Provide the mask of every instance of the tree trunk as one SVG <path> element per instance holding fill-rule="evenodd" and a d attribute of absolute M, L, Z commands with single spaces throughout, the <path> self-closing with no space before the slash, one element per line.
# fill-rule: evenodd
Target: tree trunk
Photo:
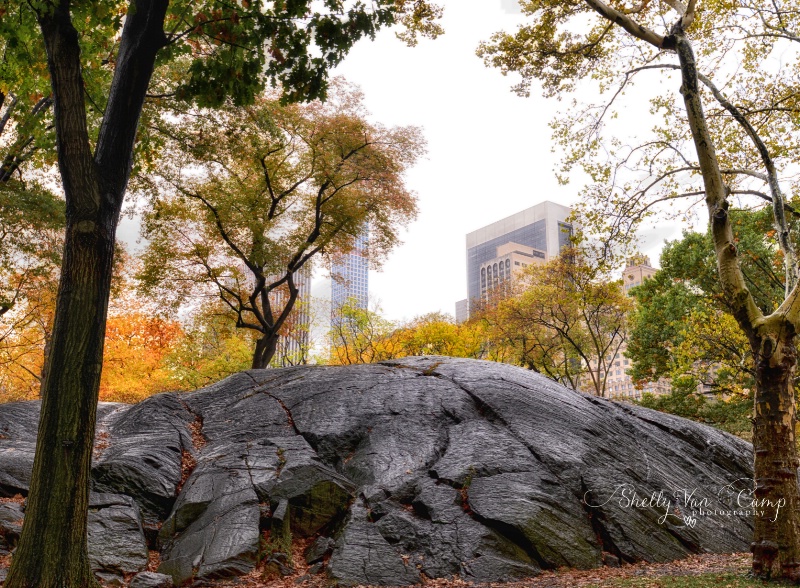
<path fill-rule="evenodd" d="M 800 528 L 798 517 L 800 510 L 797 473 L 799 465 L 795 434 L 795 399 L 793 381 L 797 360 L 794 329 L 783 320 L 773 320 L 777 327 L 760 329 L 754 351 L 756 370 L 755 414 L 753 419 L 755 462 L 755 495 L 743 498 L 744 506 L 752 499 L 755 512 L 754 540 L 751 549 L 753 553 L 753 573 L 760 578 L 781 577 L 800 581 Z"/>
<path fill-rule="evenodd" d="M 47 357 L 35 457 L 23 528 L 5 588 L 81 588 L 98 585 L 88 565 L 87 526 L 90 471 L 117 221 L 131 167 L 136 128 L 158 49 L 164 45 L 163 22 L 168 0 L 139 0 L 125 20 L 112 88 L 93 156 L 88 132 L 78 33 L 72 24 L 69 3 L 45 4 L 37 15 L 45 43 L 54 99 L 54 115 L 59 168 L 66 200 L 66 230 L 63 260 L 50 351 Z"/>
<path fill-rule="evenodd" d="M 108 221 L 89 226 L 89 221 L 68 224 L 63 268 L 57 302 L 59 308 L 53 333 L 53 343 L 44 384 L 35 462 L 27 504 L 25 523 L 11 571 L 5 584 L 6 588 L 33 587 L 92 586 L 96 583 L 89 567 L 86 535 L 90 471 L 104 335 L 114 244 L 114 223 Z"/>
<path fill-rule="evenodd" d="M 733 314 L 742 330 L 749 339 L 755 360 L 756 380 L 753 447 L 755 479 L 751 506 L 754 511 L 753 572 L 758 577 L 783 577 L 800 581 L 800 531 L 798 524 L 800 501 L 798 497 L 798 456 L 795 441 L 795 406 L 793 378 L 797 360 L 795 341 L 799 292 L 796 286 L 779 309 L 765 318 L 758 308 L 746 286 L 738 261 L 738 252 L 728 214 L 727 190 L 721 175 L 712 137 L 707 127 L 700 98 L 695 60 L 691 46 L 679 23 L 674 29 L 669 42 L 679 55 L 683 82 L 681 90 L 703 177 L 711 229 L 715 245 L 720 281 Z M 774 571 L 774 563 L 779 563 L 779 571 Z"/>
<path fill-rule="evenodd" d="M 40 19 L 48 53 L 48 61 L 53 87 L 62 90 L 56 94 L 55 107 L 59 164 L 67 200 L 65 247 L 57 301 L 52 343 L 42 390 L 42 403 L 36 451 L 23 529 L 5 587 L 10 588 L 82 586 L 96 585 L 89 566 L 86 534 L 91 457 L 113 254 L 116 218 L 102 217 L 100 190 L 87 135 L 77 33 L 67 14 L 63 8 Z"/>
<path fill-rule="evenodd" d="M 252 363 L 252 369 L 264 369 L 268 367 L 277 350 L 279 336 L 276 332 L 275 334 L 266 334 L 257 340 Z"/>

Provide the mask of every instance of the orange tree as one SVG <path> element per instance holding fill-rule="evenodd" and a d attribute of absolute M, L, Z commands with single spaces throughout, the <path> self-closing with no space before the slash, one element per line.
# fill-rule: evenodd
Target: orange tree
<path fill-rule="evenodd" d="M 173 388 L 173 375 L 165 360 L 167 356 L 181 340 L 183 333 L 179 324 L 175 321 L 168 320 L 142 312 L 129 312 L 122 314 L 111 314 L 108 320 L 105 338 L 104 362 L 99 394 L 101 400 L 119 402 L 137 402 L 153 394 Z"/>

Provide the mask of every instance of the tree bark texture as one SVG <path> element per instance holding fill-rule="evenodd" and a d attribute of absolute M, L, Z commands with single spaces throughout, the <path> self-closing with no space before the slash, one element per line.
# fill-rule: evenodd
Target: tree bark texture
<path fill-rule="evenodd" d="M 23 529 L 5 586 L 9 588 L 73 588 L 97 585 L 89 566 L 86 534 L 91 461 L 107 312 L 110 289 L 116 229 L 131 165 L 135 132 L 157 51 L 163 44 L 163 22 L 167 1 L 140 1 L 128 16 L 123 30 L 120 53 L 109 102 L 94 155 L 91 150 L 86 119 L 78 34 L 71 21 L 69 1 L 63 0 L 53 5 L 46 5 L 37 13 L 47 52 L 53 94 L 58 160 L 66 201 L 66 222 L 65 247 L 50 351 L 42 391 L 42 405 L 35 458 Z"/>
<path fill-rule="evenodd" d="M 268 367 L 276 352 L 279 336 L 277 333 L 271 333 L 263 336 L 257 340 L 252 363 L 252 369 L 264 369 Z"/>
<path fill-rule="evenodd" d="M 703 177 L 721 284 L 738 324 L 748 338 L 755 359 L 756 377 L 753 447 L 755 477 L 752 509 L 754 513 L 753 573 L 761 578 L 780 577 L 800 581 L 800 499 L 797 475 L 799 462 L 795 438 L 796 417 L 793 378 L 797 363 L 796 337 L 799 312 L 798 293 L 796 286 L 778 310 L 765 318 L 755 303 L 747 288 L 738 263 L 738 255 L 728 214 L 727 190 L 722 179 L 711 136 L 707 128 L 700 98 L 695 60 L 691 46 L 679 24 L 673 31 L 671 39 L 679 56 L 683 81 L 681 89 Z"/>
<path fill-rule="evenodd" d="M 794 329 L 782 320 L 776 319 L 765 323 L 757 332 L 755 339 L 758 349 L 753 349 L 756 360 L 756 388 L 754 424 L 755 478 L 754 508 L 758 513 L 754 518 L 753 573 L 759 577 L 779 576 L 794 580 L 800 579 L 800 527 L 797 514 L 800 510 L 800 495 L 798 491 L 797 469 L 800 464 L 797 451 L 795 433 L 796 418 L 793 379 L 797 361 Z"/>
<path fill-rule="evenodd" d="M 248 323 L 242 319 L 243 308 L 241 304 L 237 310 L 240 316 L 236 326 L 251 328 L 262 334 L 256 343 L 253 355 L 252 369 L 266 369 L 277 352 L 281 329 L 288 319 L 299 296 L 299 290 L 294 280 L 294 267 L 297 261 L 293 259 L 285 276 L 286 291 L 278 295 L 277 306 L 281 309 L 273 311 L 274 304 L 270 297 L 270 292 L 278 292 L 272 288 L 266 289 L 263 276 L 260 272 L 256 274 L 257 284 L 249 299 L 251 305 L 248 310 L 255 316 L 257 324 Z M 278 313 L 276 318 L 273 313 Z"/>

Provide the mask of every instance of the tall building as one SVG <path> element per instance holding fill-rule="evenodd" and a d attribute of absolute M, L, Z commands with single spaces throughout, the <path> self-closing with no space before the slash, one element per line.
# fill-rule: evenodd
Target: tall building
<path fill-rule="evenodd" d="M 467 277 L 467 312 L 478 301 L 486 298 L 490 291 L 508 282 L 514 275 L 532 263 L 543 263 L 559 253 L 562 247 L 569 245 L 573 227 L 567 220 L 571 212 L 571 208 L 545 200 L 539 204 L 469 233 L 466 237 Z M 458 301 L 457 306 L 457 318 L 467 319 L 464 315 L 464 301 Z"/>
<path fill-rule="evenodd" d="M 628 259 L 626 267 L 623 271 L 623 286 L 626 293 L 632 288 L 641 285 L 647 279 L 655 275 L 657 270 L 650 266 L 650 261 L 648 257 L 641 254 L 637 254 Z"/>
<path fill-rule="evenodd" d="M 366 309 L 368 305 L 369 284 L 368 280 L 369 260 L 368 253 L 369 229 L 366 225 L 364 229 L 356 238 L 353 249 L 347 254 L 341 256 L 333 265 L 331 271 L 332 284 L 331 289 L 331 322 L 338 320 L 341 307 L 350 300 L 354 300 L 358 308 Z"/>
<path fill-rule="evenodd" d="M 277 367 L 284 367 L 303 364 L 307 362 L 310 345 L 311 307 L 311 297 L 310 293 L 312 273 L 311 263 L 307 263 L 294 274 L 294 282 L 298 289 L 298 295 L 291 312 L 283 326 L 274 358 L 272 364 Z M 282 312 L 288 298 L 288 292 L 284 287 L 270 292 L 270 302 L 274 310 L 278 313 Z"/>
<path fill-rule="evenodd" d="M 468 320 L 469 316 L 469 309 L 468 300 L 464 299 L 456 302 L 455 317 L 456 323 L 460 324 Z"/>

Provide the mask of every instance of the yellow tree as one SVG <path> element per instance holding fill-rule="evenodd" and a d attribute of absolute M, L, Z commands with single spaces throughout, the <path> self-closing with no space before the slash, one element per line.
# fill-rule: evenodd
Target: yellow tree
<path fill-rule="evenodd" d="M 583 84 L 584 95 L 605 95 L 602 104 L 577 105 L 555 125 L 557 141 L 567 149 L 564 170 L 579 162 L 594 182 L 586 193 L 585 221 L 601 230 L 607 243 L 628 242 L 640 222 L 665 202 L 703 201 L 707 210 L 721 288 L 731 312 L 748 341 L 753 358 L 756 387 L 753 442 L 755 457 L 755 498 L 764 508 L 755 517 L 752 572 L 760 577 L 780 576 L 800 581 L 800 498 L 798 494 L 795 402 L 793 381 L 797 363 L 796 335 L 800 329 L 800 291 L 797 287 L 798 264 L 787 214 L 791 213 L 779 180 L 781 173 L 790 174 L 798 156 L 798 92 L 795 76 L 800 25 L 800 5 L 793 1 L 764 3 L 675 1 L 634 3 L 616 0 L 532 0 L 522 3 L 532 20 L 515 34 L 499 34 L 479 50 L 488 62 L 508 72 L 518 72 L 523 80 L 518 90 L 525 93 L 533 79 L 541 81 L 545 94 L 562 96 Z M 730 199 L 750 195 L 772 205 L 772 235 L 783 254 L 785 298 L 776 309 L 758 307 L 741 269 L 737 242 L 729 215 Z M 637 103 L 623 103 L 632 81 L 655 75 L 671 83 L 652 96 L 649 107 L 656 117 L 650 139 L 626 135 L 610 121 L 636 111 Z M 780 66 L 771 58 L 780 56 Z"/>
<path fill-rule="evenodd" d="M 44 350 L 49 339 L 55 307 L 57 272 L 55 267 L 51 266 L 32 271 L 27 268 L 9 276 L 14 287 L 15 296 L 7 311 L 0 313 L 0 402 L 16 400 L 32 400 L 39 397 L 40 388 L 44 365 Z"/>
<path fill-rule="evenodd" d="M 312 261 L 326 255 L 348 252 L 365 224 L 370 226 L 370 260 L 377 264 L 398 241 L 398 229 L 416 215 L 416 200 L 404 183 L 404 173 L 422 153 L 423 141 L 416 127 L 388 128 L 369 122 L 358 90 L 337 81 L 325 103 L 315 102 L 304 105 L 280 105 L 277 96 L 259 100 L 250 107 L 188 113 L 178 120 L 162 122 L 169 157 L 143 183 L 152 201 L 152 211 L 145 214 L 145 235 L 149 241 L 140 278 L 145 291 L 178 304 L 188 298 L 215 295 L 233 312 L 237 326 L 257 333 L 252 368 L 267 368 L 276 352 L 278 340 L 299 297 L 302 276 Z"/>
<path fill-rule="evenodd" d="M 539 372 L 574 389 L 587 388 L 600 397 L 605 395 L 607 377 L 625 341 L 626 316 L 631 307 L 631 302 L 622 290 L 621 283 L 610 279 L 584 255 L 579 248 L 562 249 L 562 253 L 545 264 L 532 264 L 518 284 L 516 295 L 499 300 L 487 309 L 484 319 L 490 323 L 501 340 L 513 350 L 514 362 Z"/>
<path fill-rule="evenodd" d="M 34 398 L 38 396 L 43 366 L 42 352 L 50 334 L 55 303 L 55 293 L 63 243 L 59 235 L 64 223 L 64 202 L 55 195 L 29 180 L 24 182 L 9 175 L 0 181 L 0 395 L 6 399 Z M 26 155 L 9 156 L 17 176 Z M 0 137 L 5 124 L 0 119 Z"/>
<path fill-rule="evenodd" d="M 249 332 L 236 329 L 235 322 L 228 309 L 216 300 L 199 306 L 183 324 L 183 335 L 163 359 L 171 375 L 172 386 L 177 389 L 194 390 L 216 382 L 251 367 L 253 342 Z"/>
<path fill-rule="evenodd" d="M 391 334 L 400 355 L 405 356 L 438 355 L 454 357 L 462 357 L 481 358 L 485 347 L 483 333 L 479 333 L 480 327 L 477 322 L 456 324 L 453 317 L 440 312 L 435 312 L 416 317 L 401 325 Z"/>
<path fill-rule="evenodd" d="M 401 357 L 400 342 L 392 337 L 396 327 L 395 323 L 383 317 L 379 307 L 372 309 L 360 308 L 356 299 L 350 299 L 339 308 L 333 320 L 329 334 L 331 345 L 328 363 L 332 365 L 348 365 L 370 363 Z"/>

